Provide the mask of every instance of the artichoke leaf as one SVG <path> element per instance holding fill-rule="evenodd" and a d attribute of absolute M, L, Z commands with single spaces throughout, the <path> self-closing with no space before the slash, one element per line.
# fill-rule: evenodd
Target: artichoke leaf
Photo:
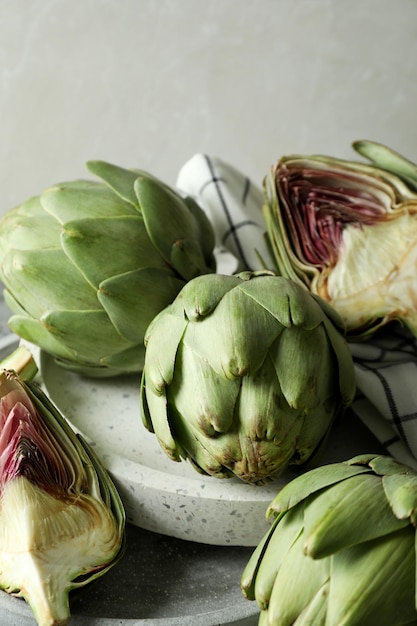
<path fill-rule="evenodd" d="M 76 351 L 69 349 L 68 346 L 60 342 L 60 338 L 51 334 L 47 328 L 39 320 L 33 319 L 25 315 L 12 315 L 8 321 L 8 325 L 11 331 L 23 339 L 35 345 L 42 345 L 44 350 L 59 359 L 68 360 L 73 360 L 76 356 Z M 7 296 L 6 302 L 11 301 Z"/>
<path fill-rule="evenodd" d="M 186 318 L 176 315 L 171 305 L 169 306 L 154 318 L 148 328 L 145 335 L 146 357 L 148 364 L 146 371 L 146 387 L 150 386 L 153 393 L 158 394 L 165 393 L 165 387 L 173 382 L 176 356 L 179 343 L 186 327 Z M 195 394 L 192 391 L 190 399 L 195 398 Z M 152 341 L 147 341 L 151 333 Z M 188 381 L 183 381 L 184 385 Z"/>
<path fill-rule="evenodd" d="M 369 459 L 361 461 L 361 457 L 356 457 L 350 460 L 350 463 L 359 463 L 361 462 L 369 464 L 369 467 L 377 474 L 382 476 L 402 474 L 403 475 L 410 475 L 412 470 L 392 457 L 384 455 L 372 455 Z"/>
<path fill-rule="evenodd" d="M 310 496 L 306 503 L 304 518 L 304 552 L 313 558 L 322 558 L 353 545 L 365 542 L 372 539 L 389 534 L 409 525 L 409 519 L 398 519 L 394 514 L 384 492 L 381 488 L 380 478 L 374 475 L 355 475 L 339 483 L 335 487 L 327 489 Z M 368 506 L 371 501 L 373 506 Z M 350 515 L 345 515 L 348 510 Z"/>
<path fill-rule="evenodd" d="M 402 520 L 411 520 L 412 525 L 417 526 L 417 475 L 413 474 L 399 474 L 383 475 L 382 482 L 386 497 L 396 517 Z"/>
<path fill-rule="evenodd" d="M 40 207 L 41 213 L 37 216 L 37 206 L 40 204 L 38 196 L 25 203 L 36 207 L 32 213 L 28 210 L 29 215 L 26 215 L 22 206 L 14 213 L 6 214 L 2 221 L 2 230 L 3 236 L 7 241 L 7 249 L 12 248 L 18 250 L 31 250 L 34 246 L 39 250 L 46 250 L 59 248 L 62 229 L 61 225 L 57 222 L 51 223 L 49 216 L 46 216 L 42 207 Z M 3 258 L 6 253 L 6 248 L 0 251 Z M 4 240 L 0 238 L 0 244 Z"/>
<path fill-rule="evenodd" d="M 175 241 L 172 246 L 170 257 L 170 264 L 175 270 L 184 280 L 188 281 L 197 276 L 203 275 L 208 272 L 214 271 L 215 267 L 209 264 L 203 254 L 201 247 L 200 241 L 193 239 L 187 239 L 183 238 Z"/>
<path fill-rule="evenodd" d="M 370 473 L 370 468 L 359 465 L 350 465 L 346 463 L 333 463 L 312 469 L 308 472 L 298 476 L 283 487 L 272 501 L 267 510 L 267 517 L 287 510 L 293 507 L 310 495 L 332 485 L 340 482 L 358 474 Z"/>
<path fill-rule="evenodd" d="M 193 426 L 208 437 L 214 437 L 219 434 L 226 433 L 231 430 L 234 422 L 241 385 L 241 379 L 231 381 L 214 376 L 212 367 L 209 361 L 203 358 L 190 347 L 186 337 L 189 327 L 187 327 L 184 337 L 184 341 L 179 344 L 175 357 L 175 370 L 173 357 L 169 361 L 164 354 L 164 363 L 169 367 L 166 378 L 170 384 L 168 392 L 168 401 L 170 397 L 175 398 L 175 403 L 177 419 L 174 423 L 180 419 L 183 414 L 192 416 L 186 421 L 190 426 L 192 419 Z M 151 361 L 155 368 L 157 354 Z M 174 344 L 171 347 L 171 356 Z M 194 393 L 197 388 L 199 393 Z M 168 376 L 172 376 L 171 381 Z"/>
<path fill-rule="evenodd" d="M 137 210 L 114 194 L 104 185 L 98 182 L 77 180 L 63 183 L 47 188 L 40 196 L 40 202 L 46 213 L 54 217 L 61 224 L 76 220 L 87 218 L 100 218 L 104 215 L 120 216 L 137 215 Z"/>
<path fill-rule="evenodd" d="M 243 595 L 249 600 L 255 600 L 255 582 L 257 578 L 260 565 L 266 553 L 271 540 L 274 536 L 276 528 L 284 514 L 282 514 L 275 517 L 271 524 L 270 528 L 265 533 L 254 549 L 242 573 L 240 581 L 240 585 Z"/>
<path fill-rule="evenodd" d="M 181 458 L 187 456 L 183 453 L 182 446 L 174 438 L 169 424 L 167 413 L 167 400 L 165 390 L 156 394 L 152 388 L 146 387 L 145 396 L 142 395 L 142 403 L 146 398 L 146 406 L 143 412 L 144 419 L 143 420 L 144 425 L 149 431 L 154 433 L 162 449 L 171 460 L 179 462 Z M 143 384 L 145 384 L 146 378 L 143 378 Z"/>
<path fill-rule="evenodd" d="M 326 626 L 327 602 L 330 586 L 330 581 L 326 581 L 317 591 L 305 608 L 300 613 L 294 622 L 292 626 Z"/>
<path fill-rule="evenodd" d="M 175 242 L 187 239 L 198 239 L 198 228 L 187 206 L 179 195 L 164 185 L 159 184 L 151 178 L 139 177 L 135 181 L 134 187 L 150 239 L 167 263 L 171 262 L 172 247 Z"/>
<path fill-rule="evenodd" d="M 166 269 L 161 269 L 154 267 L 147 267 L 133 270 L 117 276 L 113 276 L 103 281 L 99 286 L 98 299 L 106 312 L 115 328 L 123 338 L 129 341 L 139 343 L 144 337 L 150 321 L 163 309 L 173 301 L 183 285 L 182 281 Z M 142 298 L 138 298 L 138 294 L 143 294 Z"/>
<path fill-rule="evenodd" d="M 249 297 L 253 299 L 258 305 L 268 311 L 281 324 L 287 328 L 294 326 L 299 326 L 307 330 L 315 328 L 323 319 L 323 314 L 321 309 L 312 298 L 297 285 L 285 278 L 267 274 L 262 277 L 262 281 L 257 281 L 253 280 L 243 281 L 239 288 Z"/>
<path fill-rule="evenodd" d="M 260 367 L 265 358 L 268 346 L 264 343 L 271 345 L 282 329 L 271 314 L 246 294 L 238 284 L 237 288 L 229 290 L 210 314 L 204 318 L 204 324 L 190 323 L 187 328 L 184 338 L 202 358 L 207 360 L 218 374 L 231 380 L 253 373 Z M 223 323 L 224 319 L 233 319 L 233 325 Z"/>
<path fill-rule="evenodd" d="M 138 199 L 134 191 L 134 185 L 138 175 L 146 176 L 146 173 L 124 168 L 114 164 L 100 160 L 89 160 L 86 164 L 88 170 L 102 180 L 111 190 L 115 192 L 116 196 L 128 203 L 138 211 L 139 209 Z"/>
<path fill-rule="evenodd" d="M 305 555 L 301 547 L 304 540 L 303 534 L 301 532 L 296 540 L 289 548 L 276 575 L 270 597 L 268 607 L 269 619 L 272 624 L 278 623 L 282 626 L 292 626 L 299 615 L 328 581 L 330 577 L 330 569 L 328 560 L 324 559 L 314 560 Z M 290 596 L 292 601 L 287 601 Z M 329 622 L 336 625 L 336 622 Z"/>
<path fill-rule="evenodd" d="M 399 176 L 415 192 L 417 192 L 417 168 L 416 164 L 407 159 L 397 152 L 381 143 L 368 140 L 358 140 L 353 142 L 352 146 L 357 152 L 371 161 L 373 165 L 387 171 Z"/>
<path fill-rule="evenodd" d="M 211 314 L 228 291 L 239 285 L 242 280 L 236 276 L 230 276 L 226 282 L 223 275 L 215 274 L 206 274 L 188 282 L 182 290 L 177 300 L 173 305 L 178 309 L 183 308 L 186 316 L 189 321 L 195 321 L 200 318 L 204 318 Z"/>
<path fill-rule="evenodd" d="M 268 534 L 268 542 L 257 568 L 255 581 L 252 584 L 254 597 L 262 610 L 268 607 L 277 574 L 288 552 L 294 544 L 299 538 L 302 531 L 303 514 L 302 509 L 297 508 L 277 517 Z"/>
<path fill-rule="evenodd" d="M 334 367 L 334 360 L 333 351 L 324 328 L 320 325 L 307 333 L 301 328 L 296 326 L 286 329 L 273 344 L 270 352 L 282 393 L 291 408 L 302 409 L 307 412 L 327 401 L 333 394 L 336 387 L 332 382 L 338 369 Z M 287 366 L 291 358 L 291 367 Z M 318 362 L 321 366 L 317 367 Z"/>
<path fill-rule="evenodd" d="M 119 352 L 101 358 L 101 362 L 107 372 L 114 370 L 114 373 L 126 374 L 141 372 L 143 366 L 145 355 L 145 348 L 143 344 L 139 343 Z M 88 376 L 88 372 L 87 369 L 83 375 Z"/>
<path fill-rule="evenodd" d="M 183 199 L 195 221 L 198 228 L 199 236 L 198 238 L 201 243 L 203 253 L 213 271 L 215 270 L 216 263 L 213 252 L 215 245 L 215 235 L 213 227 L 207 215 L 193 198 L 189 196 L 185 196 Z"/>
<path fill-rule="evenodd" d="M 94 289 L 98 289 L 102 281 L 142 267 L 145 262 L 147 266 L 166 269 L 166 265 L 149 239 L 142 219 L 138 216 L 129 215 L 120 217 L 106 217 L 67 222 L 64 227 L 62 235 L 62 248 L 77 269 Z M 110 255 L 109 250 L 114 251 Z"/>
<path fill-rule="evenodd" d="M 272 358 L 269 353 L 261 367 L 253 375 L 243 377 L 240 392 L 238 410 L 241 436 L 246 438 L 254 445 L 259 441 L 272 441 L 277 447 L 276 453 L 279 453 L 279 446 L 291 457 L 294 442 L 298 439 L 300 432 L 304 426 L 304 411 L 290 407 L 280 386 Z"/>
<path fill-rule="evenodd" d="M 97 309 L 98 303 L 95 290 L 87 284 L 77 268 L 71 265 L 66 270 L 66 278 L 62 281 L 62 268 L 66 263 L 64 251 L 58 249 L 45 250 L 42 254 L 34 250 L 25 250 L 15 251 L 13 255 L 9 253 L 3 259 L 3 273 L 5 285 L 13 295 L 23 309 L 30 312 L 32 317 L 41 317 L 44 311 L 54 307 L 54 303 L 58 300 L 62 309 L 69 309 L 76 310 L 81 307 L 90 310 Z"/>
<path fill-rule="evenodd" d="M 81 365 L 102 366 L 102 359 L 108 357 L 115 350 L 119 351 L 121 347 L 126 348 L 133 347 L 133 343 L 121 337 L 111 323 L 107 314 L 104 310 L 88 311 L 71 311 L 59 310 L 53 311 L 41 317 L 41 322 L 44 326 L 59 342 L 63 342 L 67 348 L 77 354 L 77 360 Z M 94 333 L 90 332 L 94 328 Z"/>
<path fill-rule="evenodd" d="M 176 419 L 172 432 L 175 436 L 175 441 L 179 451 L 177 460 L 181 458 L 188 460 L 197 471 L 205 476 L 209 475 L 218 478 L 227 478 L 235 476 L 233 469 L 234 462 L 240 458 L 241 454 L 235 438 L 232 433 L 226 433 L 219 437 L 213 438 L 206 435 L 192 423 L 188 422 L 186 423 L 181 419 Z"/>
<path fill-rule="evenodd" d="M 324 319 L 323 323 L 336 358 L 338 365 L 338 384 L 342 401 L 345 406 L 349 406 L 353 402 L 356 392 L 356 378 L 354 368 L 351 367 L 351 354 L 346 339 L 334 326 L 329 320 Z"/>
<path fill-rule="evenodd" d="M 380 626 L 393 626 L 393 615 L 397 624 L 413 623 L 416 619 L 415 598 L 415 553 L 414 549 L 415 529 L 410 526 L 392 534 L 372 540 L 364 544 L 357 545 L 330 556 L 332 576 L 328 601 L 327 623 L 334 624 L 342 623 L 348 626 L 376 623 Z"/>

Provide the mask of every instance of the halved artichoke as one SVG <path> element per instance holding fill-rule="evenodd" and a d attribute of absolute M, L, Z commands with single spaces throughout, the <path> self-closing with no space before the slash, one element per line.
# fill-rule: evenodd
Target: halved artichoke
<path fill-rule="evenodd" d="M 282 157 L 271 169 L 265 180 L 265 200 L 264 211 L 268 238 L 279 273 L 296 281 L 331 303 L 345 321 L 349 336 L 357 338 L 369 336 L 382 325 L 394 319 L 400 319 L 417 335 L 417 283 L 416 279 L 417 255 L 417 167 L 385 146 L 369 141 L 358 141 L 353 144 L 355 149 L 372 159 L 372 164 L 314 155 L 308 156 L 295 155 Z"/>
<path fill-rule="evenodd" d="M 30 606 L 39 626 L 64 626 L 70 619 L 69 591 L 82 586 L 102 575 L 120 559 L 125 549 L 125 515 L 122 503 L 114 484 L 91 448 L 81 436 L 75 435 L 63 417 L 35 382 L 22 380 L 14 371 L 2 369 L 0 373 L 0 587 L 11 594 L 24 597 Z M 10 366 L 13 359 L 5 361 Z"/>

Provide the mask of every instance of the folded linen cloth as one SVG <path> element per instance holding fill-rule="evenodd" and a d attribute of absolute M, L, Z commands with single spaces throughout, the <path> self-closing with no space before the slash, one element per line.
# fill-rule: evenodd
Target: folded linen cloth
<path fill-rule="evenodd" d="M 357 393 L 352 409 L 391 456 L 417 469 L 417 339 L 406 329 L 394 324 L 380 331 L 377 336 L 363 343 L 350 344 L 356 375 Z M 254 184 L 250 178 L 219 158 L 196 153 L 180 170 L 176 184 L 179 190 L 194 197 L 209 217 L 215 231 L 219 273 L 231 273 L 247 268 L 254 270 L 273 266 L 265 240 L 265 227 L 262 214 L 263 192 L 260 184 Z"/>

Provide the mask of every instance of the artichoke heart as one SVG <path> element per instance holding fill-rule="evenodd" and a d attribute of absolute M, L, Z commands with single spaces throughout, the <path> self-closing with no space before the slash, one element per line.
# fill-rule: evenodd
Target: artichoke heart
<path fill-rule="evenodd" d="M 15 371 L 2 369 L 0 375 L 0 586 L 9 593 L 21 596 L 28 602 L 39 626 L 64 626 L 70 619 L 69 592 L 104 574 L 123 554 L 125 543 L 125 512 L 115 486 L 88 444 L 70 428 L 66 421 L 36 383 L 22 380 Z"/>

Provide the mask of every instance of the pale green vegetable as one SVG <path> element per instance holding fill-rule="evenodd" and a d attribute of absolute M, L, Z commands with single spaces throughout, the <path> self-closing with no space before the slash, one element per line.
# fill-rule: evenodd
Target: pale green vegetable
<path fill-rule="evenodd" d="M 260 484 L 274 477 L 289 464 L 302 465 L 321 450 L 334 419 L 353 400 L 355 385 L 352 357 L 341 332 L 341 320 L 326 303 L 292 281 L 269 272 L 245 272 L 234 276 L 210 275 L 197 277 L 187 284 L 174 301 L 153 320 L 145 336 L 146 352 L 141 389 L 142 411 L 145 426 L 154 433 L 166 454 L 174 460 L 188 459 L 198 471 L 220 478 L 236 476 L 246 482 Z"/>
<path fill-rule="evenodd" d="M 263 626 L 361 626 L 374 624 L 380 626 L 417 626 L 416 572 L 417 473 L 389 457 L 370 455 L 358 456 L 346 462 L 322 466 L 305 473 L 287 484 L 278 494 L 269 507 L 268 514 L 274 520 L 269 530 L 254 551 L 242 575 L 241 584 L 243 593 L 249 600 L 256 600 L 261 610 L 259 624 Z"/>
<path fill-rule="evenodd" d="M 369 141 L 358 141 L 353 144 L 355 149 L 372 160 L 371 164 L 316 155 L 308 156 L 295 155 L 282 157 L 265 178 L 265 201 L 264 212 L 269 240 L 279 273 L 296 281 L 331 303 L 345 322 L 349 336 L 367 337 L 382 325 L 394 319 L 400 319 L 417 335 L 417 167 L 385 146 Z"/>
<path fill-rule="evenodd" d="M 120 497 L 110 478 L 88 444 L 80 436 L 76 436 L 65 420 L 36 383 L 22 380 L 15 371 L 0 369 L 0 587 L 10 594 L 22 596 L 28 602 L 39 626 L 64 626 L 70 620 L 69 592 L 101 576 L 119 560 L 125 549 L 125 513 Z M 12 354 L 6 364 L 11 367 L 13 358 Z"/>
<path fill-rule="evenodd" d="M 14 314 L 8 322 L 12 331 L 56 357 L 58 363 L 91 376 L 101 376 L 137 372 L 142 369 L 144 352 L 143 337 L 148 324 L 158 312 L 171 302 L 185 283 L 195 276 L 215 270 L 213 229 L 201 208 L 190 198 L 183 198 L 161 181 L 145 172 L 125 169 L 102 161 L 94 161 L 87 164 L 89 171 L 101 178 L 101 182 L 77 180 L 56 185 L 8 212 L 0 221 L 0 278 L 6 287 L 5 300 Z"/>

